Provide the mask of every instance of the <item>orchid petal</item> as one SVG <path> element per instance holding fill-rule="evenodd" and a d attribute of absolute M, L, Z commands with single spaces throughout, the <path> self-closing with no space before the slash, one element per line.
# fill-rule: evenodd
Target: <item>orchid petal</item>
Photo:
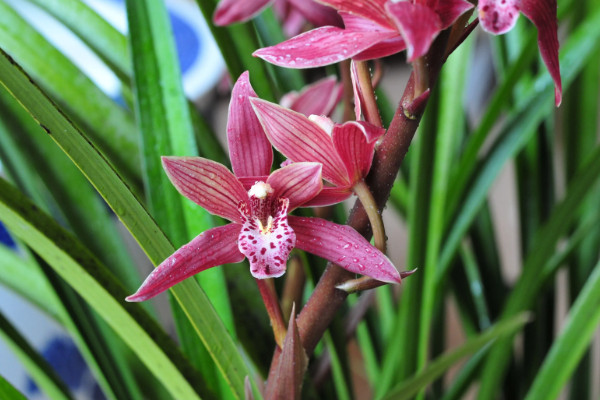
<path fill-rule="evenodd" d="M 333 26 L 342 27 L 342 20 L 335 10 L 330 7 L 320 4 L 314 1 L 300 0 L 287 0 L 293 6 L 295 10 L 302 14 L 306 20 L 316 27 L 325 26 Z"/>
<path fill-rule="evenodd" d="M 359 61 L 363 61 L 381 58 L 389 56 L 400 52 L 406 50 L 406 44 L 403 38 L 398 34 L 396 36 L 382 41 L 374 45 L 362 52 L 353 57 L 354 60 Z"/>
<path fill-rule="evenodd" d="M 403 1 L 398 3 L 388 2 L 386 7 L 396 24 L 407 45 L 407 56 L 409 62 L 426 54 L 431 44 L 442 28 L 440 17 L 428 6 L 417 3 L 414 4 L 407 1 Z"/>
<path fill-rule="evenodd" d="M 342 86 L 338 84 L 335 76 L 330 76 L 305 87 L 300 93 L 294 92 L 289 93 L 282 97 L 280 104 L 284 107 L 301 113 L 307 116 L 312 114 L 319 115 L 329 115 L 333 110 L 340 100 L 343 92 Z"/>
<path fill-rule="evenodd" d="M 397 33 L 395 25 L 386 19 L 385 24 L 378 23 L 377 21 L 354 14 L 346 12 L 340 12 L 339 14 L 343 21 L 345 29 L 350 31 L 363 32 L 384 32 L 388 33 L 392 32 Z"/>
<path fill-rule="evenodd" d="M 373 125 L 365 122 L 360 122 L 352 121 L 344 124 L 335 126 L 332 133 L 332 140 L 337 152 L 345 164 L 349 176 L 352 184 L 364 178 L 368 173 L 371 167 L 373 157 L 373 153 L 377 139 L 385 133 L 385 129 Z"/>
<path fill-rule="evenodd" d="M 480 22 L 483 29 L 488 32 L 496 35 L 505 33 L 513 28 L 519 15 L 519 0 L 480 0 L 478 5 Z"/>
<path fill-rule="evenodd" d="M 242 218 L 238 210 L 239 202 L 246 202 L 248 198 L 247 192 L 235 176 L 221 164 L 199 157 L 162 157 L 163 167 L 172 183 L 181 194 L 204 208 L 211 213 L 218 215 L 231 221 L 241 223 Z"/>
<path fill-rule="evenodd" d="M 397 270 L 388 258 L 351 227 L 346 225 L 340 225 L 318 218 L 297 217 L 289 216 L 288 220 L 296 235 L 296 247 L 326 259 L 353 273 L 365 275 L 384 282 L 395 283 L 401 283 L 401 278 Z"/>
<path fill-rule="evenodd" d="M 562 85 L 561 81 L 558 54 L 559 44 L 557 34 L 557 20 L 556 16 L 557 10 L 557 5 L 556 0 L 523 0 L 521 12 L 534 23 L 538 31 L 538 45 L 541 56 L 550 73 L 555 83 L 555 103 L 558 107 L 562 100 Z"/>
<path fill-rule="evenodd" d="M 246 191 L 250 190 L 253 185 L 258 182 L 266 182 L 269 176 L 270 175 L 262 175 L 260 176 L 250 176 L 240 177 L 238 176 L 237 178 L 242 185 Z"/>
<path fill-rule="evenodd" d="M 159 294 L 187 278 L 204 270 L 224 264 L 241 262 L 245 256 L 238 251 L 237 240 L 242 226 L 238 224 L 229 224 L 207 230 L 179 249 L 159 265 L 146 279 L 136 293 L 126 298 L 127 301 L 134 302 L 145 301 Z"/>
<path fill-rule="evenodd" d="M 351 72 L 351 80 L 353 89 L 354 99 L 354 103 L 355 119 L 360 121 L 362 114 L 362 105 L 364 102 L 364 97 L 362 89 L 360 85 L 358 76 L 358 72 L 355 61 L 352 59 L 350 68 Z"/>
<path fill-rule="evenodd" d="M 435 7 L 435 10 L 439 17 L 441 21 L 441 26 L 443 30 L 449 27 L 463 14 L 468 10 L 473 8 L 474 5 L 464 0 L 444 0 L 442 1 L 438 1 Z"/>
<path fill-rule="evenodd" d="M 259 13 L 270 4 L 273 0 L 221 0 L 217 6 L 213 18 L 214 25 L 223 26 L 238 22 L 244 22 L 250 19 Z"/>
<path fill-rule="evenodd" d="M 331 205 L 339 203 L 347 199 L 353 194 L 352 187 L 348 185 L 344 187 L 338 186 L 324 186 L 320 193 L 312 199 L 303 204 L 303 207 L 318 207 Z"/>
<path fill-rule="evenodd" d="M 295 162 L 305 161 L 310 162 L 318 162 L 323 164 L 322 178 L 338 186 L 344 186 L 349 183 L 347 173 L 343 162 L 336 152 L 328 134 L 321 129 L 318 125 L 303 115 L 258 98 L 252 98 L 251 102 L 260 121 L 272 145 L 288 158 Z"/>
<path fill-rule="evenodd" d="M 322 179 L 322 165 L 314 162 L 298 162 L 289 165 L 273 172 L 266 181 L 274 190 L 273 197 L 275 198 L 280 197 L 289 199 L 289 209 L 290 211 L 305 203 L 315 197 L 321 190 L 323 186 Z"/>
<path fill-rule="evenodd" d="M 269 175 L 273 158 L 272 148 L 264 133 L 262 127 L 251 106 L 249 99 L 257 96 L 250 83 L 248 71 L 245 71 L 238 79 L 233 89 L 229 106 L 229 111 L 227 127 L 227 138 L 233 173 L 237 176 L 252 176 Z"/>
<path fill-rule="evenodd" d="M 334 8 L 340 12 L 359 16 L 372 21 L 382 26 L 387 27 L 393 26 L 390 20 L 386 17 L 387 15 L 384 5 L 385 5 L 386 0 L 363 0 L 359 1 L 339 0 L 318 0 L 320 3 L 328 5 Z"/>
<path fill-rule="evenodd" d="M 277 211 L 274 218 L 270 219 L 269 223 L 265 228 L 256 218 L 252 218 L 247 203 L 240 203 L 240 212 L 244 217 L 244 222 L 238 240 L 239 251 L 247 257 L 250 263 L 251 274 L 258 279 L 262 279 L 278 277 L 285 273 L 288 257 L 296 242 L 295 234 L 288 224 L 287 215 L 289 203 L 288 199 L 280 198 L 277 207 Z"/>
<path fill-rule="evenodd" d="M 311 68 L 333 64 L 352 57 L 377 43 L 390 37 L 393 33 L 383 34 L 379 32 L 357 32 L 330 26 L 326 26 L 309 31 L 274 46 L 258 49 L 253 55 L 273 64 L 290 68 Z"/>

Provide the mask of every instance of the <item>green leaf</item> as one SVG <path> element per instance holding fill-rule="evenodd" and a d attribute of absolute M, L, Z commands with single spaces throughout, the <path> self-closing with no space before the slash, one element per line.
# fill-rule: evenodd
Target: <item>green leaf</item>
<path fill-rule="evenodd" d="M 69 400 L 73 398 L 65 384 L 61 380 L 53 369 L 44 359 L 11 324 L 1 312 L 0 314 L 0 336 L 11 348 L 36 383 L 49 398 L 61 400 Z M 0 383 L 0 398 L 4 399 L 7 398 L 2 395 L 2 386 Z"/>
<path fill-rule="evenodd" d="M 8 400 L 26 400 L 25 396 L 21 393 L 8 382 L 4 377 L 0 375 L 0 398 Z"/>
<path fill-rule="evenodd" d="M 512 318 L 496 324 L 481 334 L 471 339 L 456 349 L 449 351 L 432 362 L 419 373 L 413 377 L 403 382 L 392 389 L 384 398 L 397 400 L 410 399 L 421 390 L 425 389 L 427 385 L 435 380 L 448 369 L 464 357 L 474 353 L 480 350 L 486 346 L 492 341 L 504 336 L 509 335 L 519 330 L 531 319 L 528 313 L 523 313 Z"/>
<path fill-rule="evenodd" d="M 0 47 L 22 66 L 31 76 L 61 104 L 72 118 L 87 128 L 86 132 L 109 158 L 134 184 L 139 173 L 139 151 L 132 117 L 93 84 L 91 80 L 35 30 L 3 0 L 0 0 Z"/>
<path fill-rule="evenodd" d="M 153 263 L 157 265 L 170 255 L 174 249 L 162 232 L 120 177 L 89 141 L 59 112 L 48 98 L 33 84 L 25 73 L 16 65 L 15 61 L 2 52 L 0 56 L 0 81 L 12 93 L 40 124 L 45 127 L 56 142 L 82 171 L 136 239 Z M 183 307 L 187 316 L 218 366 L 221 373 L 229 383 L 238 398 L 244 398 L 244 379 L 248 374 L 247 369 L 234 343 L 216 314 L 205 294 L 193 280 L 187 280 L 170 289 Z"/>
<path fill-rule="evenodd" d="M 130 45 L 132 49 L 135 85 L 135 107 L 141 134 L 144 159 L 143 176 L 151 214 L 175 245 L 180 246 L 188 242 L 198 234 L 214 226 L 213 218 L 208 212 L 179 194 L 163 170 L 161 160 L 162 155 L 198 156 L 194 129 L 188 104 L 183 91 L 178 61 L 167 11 L 161 2 L 132 0 L 127 2 Z M 202 349 L 203 345 L 182 311 L 174 309 L 174 317 L 183 347 L 194 364 L 208 377 L 214 374 L 214 365 L 208 353 Z M 234 332 L 233 320 L 222 269 L 216 268 L 204 274 L 203 279 L 213 278 L 209 281 L 212 292 L 211 302 L 227 325 L 230 332 Z M 218 383 L 215 378 L 207 380 L 212 389 L 218 392 Z M 172 307 L 177 308 L 180 304 L 173 302 Z"/>
<path fill-rule="evenodd" d="M 64 316 L 63 310 L 53 290 L 34 259 L 18 253 L 4 245 L 0 244 L 0 282 L 32 303 L 51 317 L 62 324 Z"/>
<path fill-rule="evenodd" d="M 550 399 L 557 398 L 560 392 L 575 369 L 579 361 L 589 346 L 595 331 L 600 322 L 600 261 L 595 267 L 593 272 L 581 291 L 571 309 L 560 334 L 553 344 L 525 400 Z"/>
<path fill-rule="evenodd" d="M 550 218 L 541 230 L 537 232 L 532 248 L 524 262 L 522 275 L 509 297 L 502 313 L 504 319 L 520 311 L 531 307 L 539 292 L 544 282 L 540 279 L 540 275 L 553 252 L 548 250 L 554 249 L 559 238 L 564 235 L 576 216 L 579 208 L 586 199 L 586 197 L 600 177 L 600 148 L 596 148 L 593 155 L 568 187 L 566 197 L 555 207 Z M 498 371 L 503 371 L 510 355 L 506 348 L 510 346 L 509 339 L 500 341 L 494 346 L 483 372 L 481 389 L 484 394 L 494 390 L 503 374 Z"/>
<path fill-rule="evenodd" d="M 126 85 L 131 74 L 131 68 L 127 43 L 125 36 L 99 15 L 83 1 L 77 0 L 28 0 L 43 9 L 66 26 L 93 50 L 112 70 Z"/>
<path fill-rule="evenodd" d="M 0 180 L 0 217 L 13 234 L 23 240 L 37 253 L 107 322 L 165 387 L 176 398 L 198 398 L 197 394 L 177 368 L 176 363 L 181 367 L 185 367 L 185 359 L 179 354 L 175 345 L 138 304 L 124 304 L 125 290 L 95 257 L 90 253 L 66 231 L 55 223 L 50 217 L 40 211 L 21 194 L 4 180 Z M 191 373 L 191 369 L 184 369 L 185 373 Z"/>

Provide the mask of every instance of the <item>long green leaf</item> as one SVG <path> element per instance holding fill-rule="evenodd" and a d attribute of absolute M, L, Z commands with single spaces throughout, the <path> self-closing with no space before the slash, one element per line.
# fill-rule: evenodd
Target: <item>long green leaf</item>
<path fill-rule="evenodd" d="M 46 394 L 50 399 L 65 400 L 69 400 L 73 398 L 67 387 L 52 368 L 36 350 L 35 350 L 2 313 L 0 313 L 0 336 L 8 344 L 19 359 L 32 378 Z"/>
<path fill-rule="evenodd" d="M 4 285 L 25 298 L 35 305 L 54 319 L 61 323 L 63 322 L 63 312 L 59 302 L 51 287 L 35 261 L 31 258 L 18 253 L 4 245 L 0 244 L 0 282 Z"/>
<path fill-rule="evenodd" d="M 189 107 L 182 88 L 177 56 L 167 12 L 161 2 L 132 0 L 127 2 L 129 35 L 134 67 L 135 89 L 135 104 L 142 141 L 144 160 L 143 176 L 151 214 L 176 246 L 183 245 L 201 232 L 213 227 L 213 218 L 208 212 L 179 194 L 164 173 L 161 162 L 161 155 L 198 156 L 197 146 Z M 188 321 L 183 312 L 174 309 L 174 317 L 182 345 L 192 362 L 208 377 L 215 374 L 214 364 Z M 214 268 L 201 276 L 212 292 L 209 298 L 230 331 L 234 332 L 233 319 L 222 269 Z M 207 379 L 209 385 L 217 392 L 217 378 Z M 180 304 L 173 302 L 173 307 L 178 308 Z"/>
<path fill-rule="evenodd" d="M 82 171 L 129 230 L 153 263 L 157 265 L 170 255 L 175 250 L 158 227 L 122 180 L 102 156 L 85 138 L 55 107 L 50 101 L 6 53 L 2 52 L 0 56 L 0 81 L 51 135 L 56 142 Z M 222 374 L 234 389 L 234 394 L 241 399 L 244 395 L 244 379 L 248 374 L 247 369 L 234 343 L 216 314 L 205 294 L 193 280 L 187 280 L 171 289 L 180 303 L 195 329 L 214 359 Z"/>
<path fill-rule="evenodd" d="M 4 377 L 0 375 L 0 398 L 8 400 L 26 400 L 25 396 L 21 393 L 8 382 Z"/>
<path fill-rule="evenodd" d="M 61 22 L 87 44 L 112 70 L 125 84 L 131 73 L 126 37 L 100 16 L 84 2 L 79 0 L 28 0 L 46 11 Z"/>
<path fill-rule="evenodd" d="M 63 105 L 70 115 L 79 123 L 85 126 L 95 142 L 124 173 L 134 182 L 139 172 L 139 152 L 132 116 L 115 103 L 97 87 L 69 60 L 36 31 L 3 0 L 0 0 L 0 47 L 22 66 L 38 83 Z"/>
<path fill-rule="evenodd" d="M 573 372 L 579 361 L 590 344 L 594 333 L 600 322 L 600 261 L 595 267 L 593 272 L 581 291 L 570 311 L 561 333 L 554 342 L 525 400 L 550 399 L 557 398 L 561 390 Z"/>
<path fill-rule="evenodd" d="M 482 349 L 492 341 L 504 336 L 509 335 L 521 329 L 530 319 L 529 314 L 523 313 L 512 318 L 501 322 L 493 326 L 478 336 L 470 339 L 458 348 L 450 351 L 441 356 L 430 364 L 423 370 L 415 376 L 393 388 L 384 398 L 399 400 L 412 398 L 414 395 L 436 379 L 445 371 L 465 356 L 476 352 Z"/>
<path fill-rule="evenodd" d="M 557 205 L 548 221 L 535 237 L 533 246 L 524 263 L 523 274 L 509 297 L 503 312 L 503 318 L 509 317 L 520 311 L 531 307 L 543 283 L 539 278 L 552 253 L 549 249 L 553 249 L 561 236 L 565 234 L 576 215 L 579 208 L 594 185 L 600 177 L 600 148 L 596 148 L 594 153 L 568 188 L 566 197 Z M 492 351 L 484 369 L 480 394 L 483 398 L 498 385 L 502 376 L 500 372 L 506 364 L 510 355 L 506 348 L 510 345 L 508 339 L 497 342 Z"/>
<path fill-rule="evenodd" d="M 431 178 L 431 195 L 425 253 L 425 262 L 423 270 L 423 280 L 417 362 L 417 369 L 421 370 L 426 365 L 429 349 L 431 328 L 436 294 L 435 287 L 435 280 L 439 255 L 444 232 L 445 213 L 447 209 L 447 202 L 446 195 L 448 190 L 451 167 L 460 134 L 464 124 L 464 116 L 462 102 L 456 100 L 456 93 L 463 93 L 472 40 L 466 40 L 452 55 L 446 63 L 441 73 L 440 82 L 440 104 L 438 118 L 438 127 L 435 140 L 432 177 Z"/>
<path fill-rule="evenodd" d="M 0 218 L 18 238 L 24 241 L 50 265 L 115 331 L 156 377 L 175 398 L 198 398 L 197 393 L 183 376 L 174 363 L 183 368 L 184 373 L 189 374 L 194 371 L 185 368 L 185 361 L 169 338 L 143 310 L 138 304 L 124 304 L 123 298 L 128 294 L 101 263 L 67 232 L 34 206 L 16 189 L 0 179 Z M 197 379 L 191 375 L 189 379 Z"/>

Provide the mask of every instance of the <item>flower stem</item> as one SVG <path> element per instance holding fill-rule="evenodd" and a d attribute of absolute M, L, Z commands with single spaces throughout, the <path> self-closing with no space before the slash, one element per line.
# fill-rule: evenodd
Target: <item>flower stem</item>
<path fill-rule="evenodd" d="M 415 83 L 413 99 L 417 98 L 422 94 L 429 88 L 429 72 L 426 63 L 425 59 L 426 55 L 418 58 L 413 62 L 413 66 L 415 75 Z"/>
<path fill-rule="evenodd" d="M 370 222 L 373 234 L 375 247 L 385 254 L 386 250 L 386 236 L 383 221 L 374 198 L 369 188 L 363 179 L 361 180 L 354 185 L 353 190 L 356 194 L 361 202 L 366 212 Z"/>
<path fill-rule="evenodd" d="M 256 282 L 264 303 L 271 323 L 277 345 L 282 348 L 287 331 L 286 329 L 274 284 L 273 279 L 255 279 Z"/>
<path fill-rule="evenodd" d="M 382 123 L 377 104 L 369 70 L 368 63 L 364 61 L 355 62 L 357 71 L 358 81 L 363 95 L 364 105 L 363 113 L 365 114 L 365 119 L 370 123 L 379 127 L 382 127 Z"/>
<path fill-rule="evenodd" d="M 352 102 L 353 96 L 353 88 L 350 70 L 351 65 L 349 60 L 345 60 L 340 63 L 340 74 L 342 79 L 343 87 L 343 122 L 353 120 L 354 113 L 353 108 Z"/>

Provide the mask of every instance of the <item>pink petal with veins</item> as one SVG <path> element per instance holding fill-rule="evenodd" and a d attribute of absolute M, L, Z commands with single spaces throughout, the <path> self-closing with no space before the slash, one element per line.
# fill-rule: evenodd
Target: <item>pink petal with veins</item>
<path fill-rule="evenodd" d="M 378 43 L 353 57 L 354 60 L 359 61 L 363 61 L 386 57 L 391 55 L 396 54 L 406 49 L 406 44 L 403 38 L 397 33 L 397 36 L 381 41 Z"/>
<path fill-rule="evenodd" d="M 312 114 L 319 115 L 329 115 L 340 101 L 343 91 L 342 85 L 338 84 L 335 76 L 330 76 L 305 87 L 300 93 L 294 92 L 289 93 L 282 97 L 280 103 L 283 107 L 288 108 L 308 116 Z"/>
<path fill-rule="evenodd" d="M 266 182 L 269 176 L 270 175 L 263 175 L 259 176 L 254 176 L 236 177 L 238 180 L 242 185 L 246 191 L 249 191 L 254 184 L 258 182 Z"/>
<path fill-rule="evenodd" d="M 345 29 L 350 31 L 363 32 L 375 32 L 396 33 L 397 35 L 397 30 L 394 24 L 390 21 L 388 21 L 383 25 L 373 20 L 362 17 L 360 15 L 352 14 L 345 12 L 339 12 L 340 15 L 343 21 Z"/>
<path fill-rule="evenodd" d="M 430 7 L 420 4 L 413 4 L 407 1 L 403 1 L 397 3 L 389 2 L 385 5 L 388 11 L 394 20 L 399 30 L 407 45 L 407 57 L 409 62 L 426 54 L 431 44 L 442 28 L 440 17 Z"/>
<path fill-rule="evenodd" d="M 251 274 L 258 279 L 262 279 L 278 277 L 285 273 L 288 257 L 296 242 L 296 236 L 294 232 L 288 224 L 287 216 L 289 200 L 281 198 L 278 201 L 277 211 L 269 227 L 262 227 L 267 229 L 261 229 L 256 219 L 251 217 L 247 203 L 241 203 L 240 210 L 245 219 L 238 240 L 239 251 L 247 257 L 250 263 Z"/>
<path fill-rule="evenodd" d="M 368 173 L 371 167 L 374 149 L 377 139 L 385 133 L 385 129 L 377 127 L 369 123 L 352 121 L 341 125 L 335 125 L 332 134 L 332 140 L 337 151 L 344 162 L 352 183 L 362 180 Z"/>
<path fill-rule="evenodd" d="M 541 56 L 550 73 L 555 83 L 555 103 L 558 107 L 562 100 L 562 85 L 561 80 L 558 54 L 559 44 L 557 34 L 557 5 L 556 0 L 523 0 L 521 4 L 521 10 L 525 16 L 533 22 L 538 31 L 538 45 Z"/>
<path fill-rule="evenodd" d="M 318 218 L 297 217 L 289 216 L 288 220 L 296 235 L 296 247 L 326 259 L 353 273 L 369 276 L 380 281 L 392 283 L 401 283 L 401 278 L 397 270 L 388 258 L 351 227 L 346 225 L 340 225 Z"/>
<path fill-rule="evenodd" d="M 221 0 L 217 6 L 213 18 L 214 24 L 218 26 L 228 25 L 234 23 L 247 21 L 259 13 L 271 3 L 271 0 Z"/>
<path fill-rule="evenodd" d="M 305 161 L 310 162 L 318 162 L 323 164 L 322 178 L 338 186 L 346 186 L 349 182 L 346 170 L 343 162 L 337 154 L 328 134 L 315 123 L 303 115 L 258 98 L 252 98 L 251 102 L 258 117 L 271 143 L 277 150 L 290 159 L 295 162 Z"/>
<path fill-rule="evenodd" d="M 372 21 L 384 27 L 392 27 L 393 23 L 387 18 L 387 14 L 384 6 L 387 0 L 363 0 L 359 1 L 351 0 L 318 0 L 320 3 L 328 5 L 334 8 L 340 12 L 355 15 Z"/>
<path fill-rule="evenodd" d="M 189 243 L 183 246 L 159 265 L 146 279 L 136 293 L 126 298 L 127 301 L 134 302 L 145 301 L 159 294 L 187 278 L 204 270 L 224 264 L 241 262 L 245 256 L 238 251 L 237 242 L 238 236 L 242 227 L 240 224 L 229 224 L 224 226 L 210 229 L 200 234 Z"/>
<path fill-rule="evenodd" d="M 441 21 L 442 29 L 445 29 L 449 27 L 464 13 L 468 10 L 474 8 L 474 5 L 464 0 L 442 0 L 437 2 L 437 5 L 435 6 L 435 10 L 439 17 Z"/>
<path fill-rule="evenodd" d="M 267 182 L 274 190 L 272 195 L 274 198 L 281 197 L 289 199 L 289 212 L 315 197 L 322 190 L 322 164 L 311 162 L 296 162 L 275 171 L 268 177 Z"/>
<path fill-rule="evenodd" d="M 163 167 L 172 183 L 180 193 L 201 206 L 211 213 L 218 215 L 231 221 L 241 223 L 242 220 L 238 210 L 239 202 L 246 202 L 248 198 L 247 192 L 235 176 L 222 165 L 216 162 L 199 157 L 162 157 Z"/>
<path fill-rule="evenodd" d="M 344 187 L 336 186 L 324 186 L 320 193 L 312 199 L 307 202 L 303 204 L 303 207 L 317 207 L 331 205 L 339 203 L 347 199 L 353 194 L 352 187 L 348 185 Z"/>
<path fill-rule="evenodd" d="M 248 70 L 238 78 L 233 89 L 229 106 L 227 129 L 227 139 L 233 173 L 237 176 L 250 176 L 269 175 L 273 158 L 272 148 L 249 101 L 250 97 L 258 97 L 250 84 Z"/>
<path fill-rule="evenodd" d="M 479 13 L 479 18 L 482 28 L 489 33 L 498 34 L 502 34 L 507 32 L 513 28 L 519 15 L 520 8 L 519 5 L 519 0 L 480 0 L 478 5 Z"/>
<path fill-rule="evenodd" d="M 274 46 L 259 49 L 252 54 L 273 64 L 290 68 L 311 68 L 333 64 L 352 57 L 379 42 L 388 38 L 395 33 L 384 34 L 380 32 L 356 32 L 328 26 L 315 29 L 307 32 Z"/>
<path fill-rule="evenodd" d="M 311 0 L 287 0 L 293 6 L 295 10 L 302 14 L 314 27 L 327 26 L 333 26 L 342 27 L 343 25 L 340 17 L 335 10 L 330 7 L 328 7 Z"/>

